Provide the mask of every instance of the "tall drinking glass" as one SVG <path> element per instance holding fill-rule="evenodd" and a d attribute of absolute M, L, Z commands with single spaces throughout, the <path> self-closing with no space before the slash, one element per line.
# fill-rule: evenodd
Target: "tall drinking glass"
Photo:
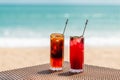
<path fill-rule="evenodd" d="M 64 35 L 59 33 L 52 33 L 50 36 L 50 45 L 51 43 L 50 50 L 50 70 L 55 71 L 57 71 L 62 70 L 64 55 Z"/>
<path fill-rule="evenodd" d="M 70 39 L 70 68 L 71 66 L 70 72 L 73 73 L 78 73 L 83 72 L 84 58 L 84 37 L 80 36 L 71 36 Z"/>

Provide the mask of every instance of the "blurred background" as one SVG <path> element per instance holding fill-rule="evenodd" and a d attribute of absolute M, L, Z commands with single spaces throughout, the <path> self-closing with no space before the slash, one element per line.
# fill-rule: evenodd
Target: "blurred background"
<path fill-rule="evenodd" d="M 33 0 L 35 1 L 29 0 L 22 0 L 18 1 L 14 0 L 3 0 L 5 1 L 0 1 L 0 47 L 20 47 L 39 46 L 49 46 L 49 35 L 54 32 L 61 32 L 62 34 L 66 19 L 69 18 L 69 21 L 65 34 L 68 40 L 70 35 L 81 35 L 82 33 L 85 22 L 86 19 L 90 20 L 89 21 L 85 35 L 86 39 L 86 45 L 93 45 L 98 46 L 103 45 L 101 46 L 108 45 L 120 45 L 120 31 L 119 33 L 120 27 L 120 4 L 119 6 L 120 1 L 118 0 L 113 1 L 111 0 L 107 1 L 101 0 L 102 1 L 93 0 L 91 1 L 87 0 L 83 1 L 75 0 L 67 1 L 69 0 L 60 0 L 62 1 L 50 0 L 52 1 L 46 0 L 43 1 L 39 0 Z"/>
<path fill-rule="evenodd" d="M 49 56 L 50 52 L 49 48 L 50 42 L 50 34 L 53 33 L 57 32 L 62 33 L 64 28 L 66 19 L 68 18 L 69 20 L 65 33 L 65 60 L 69 62 L 69 36 L 76 35 L 74 36 L 79 36 L 82 34 L 86 19 L 89 19 L 85 34 L 85 64 L 95 65 L 99 66 L 103 66 L 107 67 L 116 68 L 120 69 L 120 53 L 120 49 L 119 51 L 120 45 L 120 0 L 66 0 L 0 0 L 0 71 L 2 71 L 12 69 L 29 66 L 37 65 L 47 63 L 49 63 Z"/>

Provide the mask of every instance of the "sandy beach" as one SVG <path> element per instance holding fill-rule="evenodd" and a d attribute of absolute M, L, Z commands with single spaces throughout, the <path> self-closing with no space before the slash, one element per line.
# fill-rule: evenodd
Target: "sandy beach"
<path fill-rule="evenodd" d="M 0 48 L 0 71 L 4 71 L 14 69 L 21 68 L 25 67 L 38 65 L 42 64 L 49 63 L 49 58 L 50 52 L 48 51 L 50 51 L 49 47 L 38 47 L 36 48 Z M 85 64 L 87 64 L 99 66 L 108 67 L 118 69 L 120 69 L 120 52 L 119 47 L 92 47 L 88 46 L 86 47 L 85 48 Z M 69 48 L 67 47 L 65 48 L 64 59 L 65 61 L 69 61 Z"/>

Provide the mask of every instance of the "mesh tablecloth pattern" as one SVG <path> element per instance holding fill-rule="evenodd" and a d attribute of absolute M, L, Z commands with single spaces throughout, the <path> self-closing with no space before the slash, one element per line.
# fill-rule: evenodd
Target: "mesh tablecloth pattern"
<path fill-rule="evenodd" d="M 36 66 L 29 67 L 18 69 L 6 71 L 0 72 L 0 80 L 120 80 L 120 70 L 108 68 L 95 66 L 90 65 L 86 65 L 85 63 L 84 68 L 84 72 L 82 73 L 77 74 L 73 74 L 69 73 L 69 62 L 64 62 L 64 66 L 63 71 L 55 72 L 51 72 L 49 69 L 49 64 L 38 65 Z"/>

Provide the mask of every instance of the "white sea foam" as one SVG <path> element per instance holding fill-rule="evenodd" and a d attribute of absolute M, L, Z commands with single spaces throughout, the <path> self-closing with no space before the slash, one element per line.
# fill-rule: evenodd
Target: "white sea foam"
<path fill-rule="evenodd" d="M 92 15 L 94 18 L 100 18 L 106 16 L 104 14 L 100 13 L 96 13 Z"/>
<path fill-rule="evenodd" d="M 45 38 L 0 38 L 0 47 L 35 47 L 48 46 L 49 44 L 49 40 Z"/>
<path fill-rule="evenodd" d="M 4 47 L 2 48 L 9 47 L 43 47 L 50 46 L 50 39 L 48 38 L 0 38 L 0 47 Z M 88 37 L 90 38 L 85 37 L 85 45 L 92 46 L 120 46 L 120 38 L 116 37 L 107 37 L 109 38 L 101 37 Z M 65 38 L 65 46 L 69 46 L 69 38 Z"/>
<path fill-rule="evenodd" d="M 70 14 L 66 13 L 64 15 L 65 18 L 69 18 L 70 16 Z"/>
<path fill-rule="evenodd" d="M 89 37 L 91 38 L 86 38 L 85 41 L 86 45 L 95 46 L 120 46 L 120 37 Z"/>
<path fill-rule="evenodd" d="M 101 18 L 107 15 L 103 14 L 104 13 L 94 13 L 92 14 L 83 14 L 83 16 L 87 18 L 90 17 L 97 18 Z"/>

